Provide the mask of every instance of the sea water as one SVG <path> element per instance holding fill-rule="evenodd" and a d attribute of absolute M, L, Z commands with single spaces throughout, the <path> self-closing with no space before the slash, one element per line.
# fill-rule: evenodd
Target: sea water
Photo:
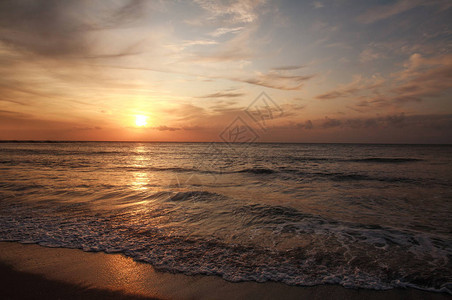
<path fill-rule="evenodd" d="M 341 284 L 346 287 L 377 289 L 411 287 L 451 293 L 452 287 L 452 146 L 416 145 L 298 144 L 153 143 L 72 142 L 68 143 L 0 143 L 0 240 L 112 253 L 119 253 L 151 264 L 159 270 L 189 274 L 218 275 L 229 281 L 275 281 L 293 285 Z"/>

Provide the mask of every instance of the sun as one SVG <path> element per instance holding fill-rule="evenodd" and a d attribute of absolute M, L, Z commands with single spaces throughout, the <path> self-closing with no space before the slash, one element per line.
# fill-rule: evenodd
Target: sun
<path fill-rule="evenodd" d="M 143 127 L 147 125 L 148 124 L 147 121 L 148 117 L 143 115 L 136 115 L 136 119 L 135 122 L 136 126 L 141 127 Z"/>

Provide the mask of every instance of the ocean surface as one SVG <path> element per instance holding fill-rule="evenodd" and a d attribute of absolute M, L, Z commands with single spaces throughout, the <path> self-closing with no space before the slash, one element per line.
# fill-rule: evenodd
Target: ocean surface
<path fill-rule="evenodd" d="M 275 281 L 293 285 L 339 284 L 347 287 L 377 289 L 409 287 L 452 293 L 452 146 L 403 145 L 300 144 L 134 143 L 88 143 L 0 143 L 0 240 L 113 253 L 119 253 L 151 264 L 159 270 L 189 274 L 218 275 L 229 281 Z"/>

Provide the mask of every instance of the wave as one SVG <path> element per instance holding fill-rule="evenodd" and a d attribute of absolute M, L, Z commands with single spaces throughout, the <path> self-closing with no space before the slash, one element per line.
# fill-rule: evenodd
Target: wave
<path fill-rule="evenodd" d="M 95 150 L 67 149 L 58 148 L 54 149 L 43 149 L 11 148 L 0 148 L 0 153 L 24 154 L 25 155 L 41 155 L 64 156 L 98 156 L 107 155 L 126 156 L 135 155 L 139 156 L 146 155 L 150 155 L 152 152 L 139 152 L 128 149 L 120 150 L 113 150 L 109 151 L 103 150 Z"/>
<path fill-rule="evenodd" d="M 422 159 L 412 158 L 387 158 L 371 157 L 373 158 L 353 159 L 347 160 L 345 161 L 356 162 L 375 163 L 400 163 L 417 162 L 422 161 Z"/>
<path fill-rule="evenodd" d="M 214 193 L 206 191 L 189 191 L 185 192 L 178 192 L 169 196 L 166 201 L 182 202 L 180 201 L 190 201 L 199 202 L 201 201 L 208 202 L 227 199 L 226 198 L 226 196 L 216 193 Z"/>
<path fill-rule="evenodd" d="M 238 173 L 259 174 L 271 174 L 278 173 L 278 171 L 273 169 L 257 167 L 241 169 L 237 170 L 232 170 L 229 168 L 222 169 L 220 168 L 210 170 L 194 168 L 176 167 L 162 167 L 140 166 L 135 166 L 131 167 L 127 166 L 125 167 L 117 167 L 120 169 L 131 171 L 142 171 L 144 170 L 160 172 L 167 172 L 167 171 L 179 173 L 192 172 L 208 174 L 234 174 Z"/>
<path fill-rule="evenodd" d="M 169 172 L 167 171 L 179 173 L 192 172 L 203 172 L 200 170 L 195 168 L 175 167 L 163 167 L 143 166 L 119 166 L 115 168 L 117 169 L 127 171 L 146 171 L 165 172 Z"/>
<path fill-rule="evenodd" d="M 236 173 L 243 173 L 260 174 L 273 174 L 279 172 L 277 171 L 272 169 L 266 168 L 262 168 L 257 167 L 253 168 L 248 168 L 233 172 Z"/>
<path fill-rule="evenodd" d="M 341 162 L 345 163 L 349 162 L 368 163 L 404 163 L 424 161 L 422 159 L 414 158 L 393 158 L 379 157 L 357 158 L 347 159 L 335 157 L 301 157 L 287 156 L 288 161 L 309 162 Z M 273 159 L 278 159 L 278 156 Z"/>
<path fill-rule="evenodd" d="M 7 207 L 0 216 L 0 240 L 36 243 L 44 246 L 74 248 L 90 251 L 119 252 L 138 261 L 148 262 L 160 271 L 179 272 L 190 275 L 204 274 L 220 276 L 229 281 L 255 281 L 259 282 L 274 281 L 295 285 L 340 284 L 347 287 L 377 289 L 412 286 L 419 288 L 451 293 L 448 278 L 451 272 L 446 261 L 450 251 L 450 245 L 432 236 L 375 225 L 341 222 L 302 212 L 290 207 L 255 204 L 237 204 L 236 209 L 225 210 L 221 208 L 210 210 L 199 219 L 195 217 L 200 211 L 155 209 L 123 211 L 117 214 L 99 215 L 74 214 L 80 204 L 69 206 L 66 214 L 58 216 L 53 209 L 28 210 L 17 206 L 11 208 L 16 214 L 8 214 Z M 205 237 L 190 233 L 199 229 L 199 222 L 219 213 L 231 218 L 230 222 L 247 224 L 238 231 L 232 233 L 241 236 L 246 243 L 228 242 L 217 235 Z M 201 191 L 172 194 L 168 199 L 175 202 L 193 199 L 204 201 L 221 198 L 218 194 Z M 184 222 L 184 228 L 175 227 L 168 223 L 161 227 L 161 218 L 178 219 Z M 265 241 L 273 242 L 275 246 L 268 248 L 260 242 L 252 243 L 254 237 L 259 233 Z M 278 248 L 279 242 L 291 237 L 296 244 L 287 248 Z M 297 245 L 297 240 L 304 240 L 303 246 Z M 219 207 L 215 202 L 210 207 Z M 223 231 L 230 227 L 221 227 Z"/>
<path fill-rule="evenodd" d="M 257 221 L 257 220 L 261 221 L 270 218 L 272 223 L 279 223 L 279 217 L 282 217 L 281 222 L 290 222 L 299 221 L 306 218 L 312 218 L 313 215 L 302 213 L 294 208 L 274 205 L 254 204 L 250 204 L 241 206 L 233 212 L 239 214 L 244 214 L 253 217 L 258 217 L 253 220 Z"/>
<path fill-rule="evenodd" d="M 376 181 L 392 183 L 412 183 L 416 181 L 414 180 L 409 178 L 397 177 L 375 177 L 367 175 L 361 174 L 356 174 L 336 173 L 319 173 L 315 174 L 318 175 L 326 177 L 334 181 Z"/>
<path fill-rule="evenodd" d="M 363 174 L 352 173 L 334 172 L 309 172 L 299 171 L 295 169 L 287 169 L 283 172 L 290 174 L 298 176 L 305 179 L 325 179 L 333 181 L 340 181 L 344 182 L 351 181 L 376 181 L 392 183 L 417 183 L 418 181 L 414 179 L 403 177 L 382 177 L 374 176 Z"/>

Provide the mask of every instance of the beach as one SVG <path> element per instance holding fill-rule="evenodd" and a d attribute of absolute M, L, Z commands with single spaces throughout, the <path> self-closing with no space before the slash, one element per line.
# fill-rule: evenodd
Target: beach
<path fill-rule="evenodd" d="M 246 282 L 232 283 L 215 276 L 205 276 L 201 275 L 191 276 L 156 271 L 151 265 L 138 262 L 119 254 L 89 253 L 74 249 L 50 248 L 32 244 L 23 244 L 12 242 L 1 242 L 0 247 L 0 261 L 1 293 L 7 299 L 29 298 L 66 299 L 108 299 L 112 298 L 127 299 L 148 299 L 152 298 L 163 299 L 364 299 L 449 299 L 449 295 L 412 289 L 394 289 L 383 291 L 363 289 L 348 289 L 338 285 L 328 285 L 308 287 L 291 286 L 279 283 L 270 282 L 264 283 Z"/>

